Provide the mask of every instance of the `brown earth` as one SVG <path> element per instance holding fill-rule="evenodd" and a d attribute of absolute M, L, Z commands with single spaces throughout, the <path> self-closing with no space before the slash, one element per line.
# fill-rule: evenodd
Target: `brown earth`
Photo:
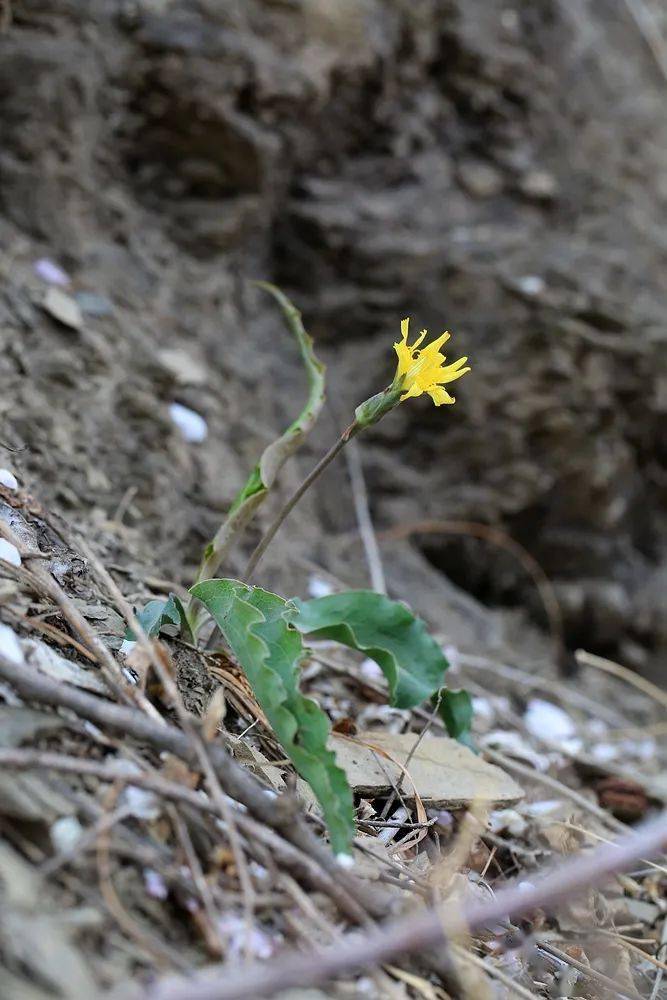
<path fill-rule="evenodd" d="M 381 530 L 427 518 L 465 519 L 501 525 L 534 555 L 559 589 L 569 642 L 616 654 L 655 673 L 667 642 L 661 598 L 667 571 L 666 460 L 665 210 L 667 199 L 665 80 L 647 43 L 621 0 L 577 11 L 546 1 L 508 7 L 497 0 L 394 0 L 205 2 L 12 0 L 12 21 L 0 41 L 0 398 L 2 458 L 41 501 L 96 537 L 104 530 L 108 557 L 135 558 L 145 571 L 187 583 L 200 552 L 260 450 L 294 413 L 304 380 L 274 306 L 248 283 L 255 276 L 275 280 L 294 297 L 329 367 L 330 396 L 339 419 L 388 377 L 398 320 L 408 313 L 437 333 L 445 324 L 455 332 L 453 350 L 470 355 L 474 372 L 460 384 L 456 407 L 443 413 L 420 401 L 387 418 L 362 445 L 375 522 Z M 302 587 L 303 567 L 284 556 L 307 556 L 357 583 L 365 580 L 364 563 L 348 543 L 356 524 L 342 463 L 285 529 L 265 579 Z M 540 608 L 517 560 L 467 537 L 423 535 L 416 540 L 430 562 L 484 602 Z M 407 543 L 386 551 L 393 591 L 441 618 L 449 587 Z M 66 267 L 76 291 L 94 293 L 80 331 L 60 326 L 39 307 L 46 287 L 32 267 L 44 255 Z M 174 399 L 205 415 L 210 436 L 199 446 L 185 444 L 167 416 Z M 304 470 L 336 431 L 329 415 L 296 465 Z M 283 476 L 283 487 L 297 480 L 294 466 Z"/>

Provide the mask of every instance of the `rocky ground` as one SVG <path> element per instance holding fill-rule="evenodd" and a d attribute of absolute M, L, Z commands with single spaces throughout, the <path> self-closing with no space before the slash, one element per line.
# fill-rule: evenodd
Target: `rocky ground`
<path fill-rule="evenodd" d="M 295 349 L 271 300 L 251 285 L 253 277 L 274 280 L 294 298 L 328 368 L 330 408 L 279 484 L 285 494 L 334 437 L 356 403 L 384 385 L 393 368 L 391 345 L 403 314 L 434 331 L 452 329 L 454 350 L 471 356 L 474 372 L 459 384 L 455 408 L 405 405 L 360 441 L 365 477 L 390 593 L 411 603 L 458 656 L 461 674 L 478 698 L 477 733 L 509 731 L 528 739 L 513 760 L 544 751 L 559 802 L 570 787 L 632 822 L 661 802 L 656 745 L 637 745 L 635 729 L 662 725 L 658 704 L 587 666 L 577 680 L 560 681 L 552 643 L 614 657 L 653 680 L 664 678 L 667 551 L 665 236 L 667 188 L 664 51 L 628 2 L 503 4 L 494 0 L 337 0 L 249 0 L 245 3 L 81 0 L 6 0 L 0 46 L 0 465 L 17 477 L 19 490 L 0 486 L 0 515 L 30 551 L 41 550 L 55 580 L 115 655 L 125 628 L 118 601 L 91 568 L 89 555 L 98 556 L 133 604 L 191 581 L 202 550 L 263 447 L 291 420 L 305 388 Z M 103 889 L 87 887 L 96 855 L 81 853 L 70 872 L 49 833 L 57 819 L 75 814 L 84 825 L 99 822 L 99 786 L 64 788 L 60 779 L 43 794 L 57 797 L 35 815 L 4 811 L 0 820 L 7 870 L 23 872 L 17 905 L 34 914 L 44 870 L 59 856 L 49 887 L 55 910 L 86 916 L 73 953 L 79 994 L 162 966 L 146 943 L 109 913 Z M 313 577 L 355 586 L 368 584 L 345 462 L 337 463 L 292 517 L 265 561 L 262 582 L 286 593 L 306 593 Z M 101 657 L 44 585 L 7 569 L 0 588 L 1 621 L 29 642 L 44 641 L 81 667 Z M 181 911 L 193 892 L 190 881 L 164 904 L 140 888 L 151 937 L 189 948 L 183 962 L 196 965 L 228 947 L 207 937 L 206 923 L 184 928 Z M 68 996 L 67 976 L 49 980 L 50 954 L 27 962 L 13 924 L 0 944 L 12 980 L 0 997 Z M 525 733 L 532 683 L 542 684 L 568 713 L 575 702 L 573 758 Z M 137 835 L 161 872 L 184 850 L 181 825 L 162 816 L 124 819 L 119 850 Z M 334 717 L 358 717 L 371 694 L 319 667 L 308 681 Z M 550 580 L 563 617 L 563 633 L 549 636 L 542 597 L 523 557 L 469 527 L 482 523 L 520 544 Z M 94 758 L 90 732 L 51 736 L 51 724 L 37 718 L 13 741 Z M 577 700 L 590 692 L 612 713 L 600 721 L 636 744 L 593 761 L 594 713 Z M 522 852 L 567 850 L 538 837 L 535 816 L 524 812 L 514 855 L 500 853 L 500 879 L 515 869 Z M 172 418 L 176 402 L 205 418 L 205 440 L 187 440 Z M 278 503 L 273 499 L 226 570 L 236 572 Z M 566 810 L 555 818 L 606 836 L 614 826 Z M 629 986 L 651 993 L 656 965 L 631 969 Z M 631 783 L 606 799 L 595 783 L 610 777 Z M 634 899 L 658 906 L 641 877 Z M 209 875 L 208 831 L 196 847 Z M 660 910 L 636 918 L 654 934 Z M 289 921 L 269 930 L 303 941 Z M 210 695 L 208 674 L 199 672 L 202 708 Z M 39 668 L 45 654 L 30 647 L 21 653 Z M 541 983 L 536 969 L 520 969 L 523 983 Z M 128 865 L 119 877 L 134 886 L 138 869 Z M 6 684 L 6 706 L 24 709 Z M 417 732 L 424 722 L 413 716 L 400 724 Z M 233 871 L 224 892 L 239 893 Z M 626 793 L 636 811 L 618 810 Z M 362 729 L 388 720 L 362 717 Z M 424 850 L 402 859 L 422 865 Z"/>

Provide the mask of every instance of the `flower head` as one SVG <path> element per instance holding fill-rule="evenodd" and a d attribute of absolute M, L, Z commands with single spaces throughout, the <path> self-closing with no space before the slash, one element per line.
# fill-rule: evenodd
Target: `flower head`
<path fill-rule="evenodd" d="M 455 399 L 444 389 L 444 385 L 454 381 L 470 371 L 470 367 L 464 367 L 468 357 L 464 357 L 451 364 L 445 365 L 446 358 L 439 350 L 451 335 L 447 331 L 423 348 L 419 349 L 427 334 L 427 330 L 422 330 L 416 341 L 411 345 L 407 344 L 409 321 L 407 317 L 401 321 L 401 331 L 402 339 L 394 345 L 398 358 L 398 363 L 394 383 L 400 382 L 402 391 L 400 401 L 428 393 L 436 406 L 455 403 Z"/>

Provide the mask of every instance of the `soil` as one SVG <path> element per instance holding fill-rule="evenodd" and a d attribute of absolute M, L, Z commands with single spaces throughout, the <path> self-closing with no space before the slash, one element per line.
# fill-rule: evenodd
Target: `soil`
<path fill-rule="evenodd" d="M 253 278 L 275 281 L 297 304 L 328 370 L 329 405 L 313 435 L 280 477 L 284 497 L 335 437 L 357 403 L 385 385 L 394 368 L 392 345 L 403 315 L 435 333 L 450 328 L 452 356 L 469 355 L 473 371 L 456 386 L 457 405 L 442 411 L 421 400 L 403 406 L 359 439 L 366 481 L 391 596 L 407 600 L 460 653 L 519 663 L 556 685 L 557 676 L 542 602 L 522 559 L 463 530 L 418 531 L 423 520 L 490 524 L 524 547 L 552 582 L 563 615 L 565 645 L 608 655 L 664 684 L 667 564 L 667 283 L 667 129 L 664 67 L 624 1 L 572 5 L 541 0 L 509 6 L 500 0 L 226 0 L 5 0 L 0 47 L 0 465 L 15 472 L 22 494 L 2 491 L 0 514 L 33 546 L 49 554 L 53 573 L 111 649 L 119 648 L 125 626 L 82 554 L 81 540 L 100 556 L 132 603 L 191 584 L 201 553 L 263 448 L 293 419 L 306 390 L 294 345 L 271 299 L 253 285 Z M 312 574 L 368 586 L 345 462 L 339 461 L 305 499 L 266 556 L 261 582 L 285 594 L 306 592 Z M 44 259 L 64 270 L 65 293 L 78 302 L 82 321 L 64 322 L 45 307 Z M 1 620 L 22 631 L 19 615 L 47 609 L 2 580 Z M 208 437 L 198 445 L 185 440 L 169 415 L 175 401 L 205 417 Z M 280 502 L 273 496 L 224 570 L 236 574 Z M 179 673 L 197 711 L 209 696 L 208 682 L 180 651 Z M 132 966 L 131 952 L 116 972 L 101 959 L 95 982 L 112 983 Z M 646 721 L 633 702 L 631 724 Z"/>
<path fill-rule="evenodd" d="M 633 665 L 656 673 L 667 639 L 660 607 L 667 555 L 665 446 L 662 425 L 667 404 L 664 225 L 667 195 L 665 81 L 648 45 L 622 2 L 577 13 L 547 2 L 509 8 L 499 2 L 338 3 L 252 2 L 25 2 L 12 4 L 13 22 L 0 41 L 1 401 L 3 456 L 44 503 L 80 524 L 103 525 L 124 501 L 123 531 L 134 554 L 183 583 L 259 451 L 291 417 L 304 380 L 273 304 L 249 283 L 255 276 L 275 280 L 292 295 L 329 366 L 330 395 L 339 420 L 387 379 L 399 317 L 455 332 L 452 349 L 470 355 L 475 375 L 460 384 L 458 405 L 445 413 L 422 402 L 403 408 L 366 437 L 363 448 L 374 518 L 379 529 L 429 518 L 464 519 L 500 525 L 535 556 L 560 592 L 569 643 L 623 656 Z M 539 608 L 523 567 L 492 547 L 461 536 L 415 537 L 430 563 L 485 602 Z M 328 535 L 355 530 L 342 464 L 283 536 L 313 556 L 321 524 Z M 58 262 L 88 299 L 81 331 L 61 327 L 38 307 L 45 287 L 32 268 L 42 255 Z M 205 415 L 210 435 L 199 448 L 183 444 L 166 411 L 174 399 Z M 336 431 L 329 418 L 297 462 L 303 468 Z"/>

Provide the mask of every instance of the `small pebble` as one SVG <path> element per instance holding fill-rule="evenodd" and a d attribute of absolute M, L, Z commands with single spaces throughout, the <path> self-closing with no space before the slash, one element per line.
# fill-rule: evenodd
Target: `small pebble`
<path fill-rule="evenodd" d="M 0 538 L 0 560 L 3 560 L 17 567 L 21 567 L 21 558 L 16 546 L 9 542 L 4 538 Z"/>
<path fill-rule="evenodd" d="M 201 443 L 206 439 L 208 432 L 208 427 L 206 422 L 202 416 L 189 408 L 179 403 L 174 402 L 169 405 L 169 413 L 173 423 L 177 426 L 185 440 L 192 443 Z"/>
<path fill-rule="evenodd" d="M 6 488 L 12 490 L 18 489 L 18 482 L 15 476 L 8 470 L 0 467 L 0 484 Z"/>
<path fill-rule="evenodd" d="M 335 858 L 336 862 L 341 868 L 345 869 L 349 869 L 353 868 L 355 863 L 353 858 L 350 854 L 344 853 L 338 853 Z"/>

